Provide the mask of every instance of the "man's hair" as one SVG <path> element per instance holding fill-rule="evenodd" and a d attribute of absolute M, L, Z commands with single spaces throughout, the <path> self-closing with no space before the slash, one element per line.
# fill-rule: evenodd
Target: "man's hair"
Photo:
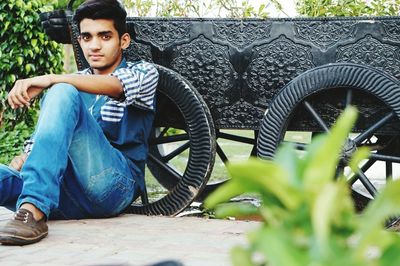
<path fill-rule="evenodd" d="M 79 31 L 80 33 L 80 22 L 85 18 L 94 20 L 99 19 L 110 19 L 114 21 L 114 26 L 118 32 L 119 36 L 120 37 L 127 32 L 126 20 L 127 14 L 123 6 L 116 0 L 87 0 L 82 4 L 78 7 L 73 18 L 74 22 L 78 25 Z"/>

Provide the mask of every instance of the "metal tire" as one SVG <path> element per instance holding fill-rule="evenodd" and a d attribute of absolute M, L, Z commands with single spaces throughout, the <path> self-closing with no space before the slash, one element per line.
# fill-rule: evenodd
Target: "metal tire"
<path fill-rule="evenodd" d="M 291 113 L 298 104 L 308 96 L 319 91 L 337 87 L 348 88 L 357 88 L 371 93 L 393 109 L 397 117 L 400 117 L 400 88 L 399 83 L 396 79 L 377 69 L 367 66 L 348 63 L 337 63 L 322 66 L 310 70 L 300 75 L 287 84 L 274 99 L 268 111 L 264 117 L 261 126 L 257 144 L 258 152 L 258 157 L 266 159 L 272 159 L 277 148 L 282 138 L 283 130 Z"/>
<path fill-rule="evenodd" d="M 177 73 L 162 66 L 156 65 L 159 73 L 159 81 L 157 91 L 157 97 L 168 97 L 177 107 L 183 115 L 190 140 L 190 152 L 186 169 L 182 177 L 173 189 L 170 190 L 166 196 L 154 202 L 144 205 L 132 205 L 126 212 L 151 215 L 175 215 L 187 207 L 203 189 L 207 183 L 213 167 L 215 155 L 215 131 L 211 115 L 205 103 L 200 95 L 191 85 L 191 84 Z"/>
<path fill-rule="evenodd" d="M 281 92 L 277 94 L 263 120 L 260 130 L 257 147 L 259 157 L 265 159 L 272 159 L 277 148 L 284 136 L 292 116 L 301 102 L 305 103 L 311 96 L 326 92 L 331 89 L 356 90 L 366 92 L 371 95 L 382 101 L 391 112 L 391 116 L 398 120 L 400 116 L 400 84 L 396 79 L 372 67 L 352 64 L 348 63 L 341 63 L 322 66 L 308 71 L 298 76 L 283 88 Z M 356 209 L 361 212 L 371 199 L 359 193 L 353 188 L 352 193 Z M 372 182 L 364 179 L 363 184 L 373 198 L 377 191 Z M 385 159 L 387 164 L 391 161 L 398 163 L 400 159 L 398 152 L 392 153 L 389 150 L 389 156 L 383 155 L 387 158 L 392 155 L 397 158 L 391 159 Z M 377 161 L 373 159 L 374 153 L 369 160 L 373 163 L 365 167 L 366 171 Z M 354 184 L 354 175 L 349 179 L 350 185 Z M 388 173 L 388 165 L 386 166 L 386 177 L 393 175 Z M 377 152 L 376 156 L 380 156 L 382 151 Z M 388 141 L 386 147 L 391 145 Z M 385 140 L 377 135 L 379 139 Z M 398 138 L 397 134 L 393 139 Z"/>

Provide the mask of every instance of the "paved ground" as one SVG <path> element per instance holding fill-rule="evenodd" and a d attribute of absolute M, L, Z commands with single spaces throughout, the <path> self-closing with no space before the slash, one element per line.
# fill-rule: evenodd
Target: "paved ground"
<path fill-rule="evenodd" d="M 37 244 L 21 247 L 0 246 L 0 266 L 17 265 L 149 265 L 165 260 L 176 260 L 187 266 L 205 265 L 209 266 L 216 265 L 230 265 L 229 251 L 233 245 L 246 243 L 245 232 L 257 227 L 258 222 L 233 221 L 188 217 L 173 218 L 169 217 L 154 217 L 135 215 L 124 215 L 116 218 L 91 220 L 55 221 L 49 221 L 49 236 Z M 0 225 L 13 214 L 0 207 Z"/>

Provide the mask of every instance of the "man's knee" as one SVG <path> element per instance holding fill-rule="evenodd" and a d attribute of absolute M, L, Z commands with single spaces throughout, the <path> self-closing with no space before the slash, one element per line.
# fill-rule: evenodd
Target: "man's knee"
<path fill-rule="evenodd" d="M 76 105 L 77 101 L 78 96 L 79 98 L 79 92 L 75 87 L 70 84 L 66 83 L 60 83 L 53 85 L 46 93 L 46 94 L 42 100 L 41 105 L 45 104 L 47 102 L 60 105 L 64 107 L 69 104 L 73 104 Z"/>

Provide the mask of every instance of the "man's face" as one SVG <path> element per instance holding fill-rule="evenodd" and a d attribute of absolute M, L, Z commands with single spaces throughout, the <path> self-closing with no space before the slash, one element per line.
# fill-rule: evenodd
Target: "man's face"
<path fill-rule="evenodd" d="M 119 65 L 122 57 L 122 50 L 128 47 L 130 42 L 130 38 L 128 34 L 124 34 L 123 36 L 119 37 L 118 33 L 114 26 L 113 20 L 107 19 L 98 19 L 94 20 L 90 19 L 83 19 L 80 23 L 80 27 L 81 33 L 79 38 L 79 42 L 85 57 L 95 74 L 109 74 L 113 72 L 115 68 Z"/>

